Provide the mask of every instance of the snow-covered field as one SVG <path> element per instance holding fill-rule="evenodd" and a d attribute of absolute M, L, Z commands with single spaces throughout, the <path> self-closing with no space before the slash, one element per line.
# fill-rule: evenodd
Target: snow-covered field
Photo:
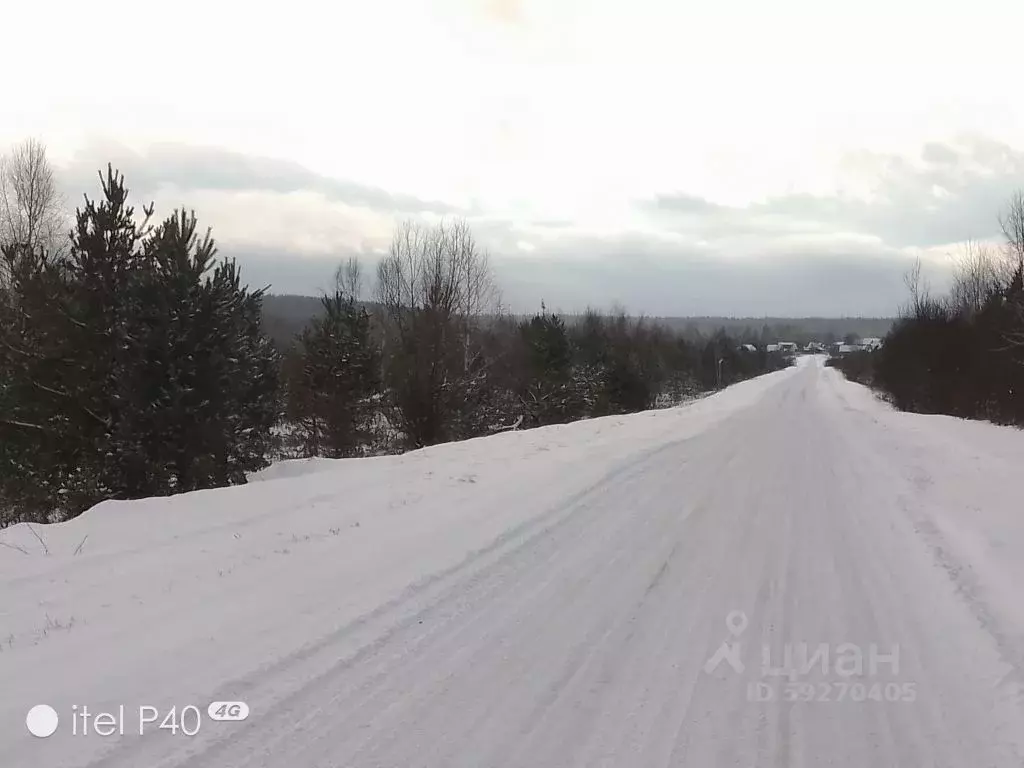
<path fill-rule="evenodd" d="M 499 435 L 387 458 L 278 463 L 247 486 L 137 502 L 105 503 L 66 525 L 2 530 L 0 552 L 0 766 L 190 766 L 194 767 L 531 766 L 1019 766 L 1024 764 L 1024 485 L 1024 432 L 979 423 L 896 413 L 812 357 L 795 368 L 750 381 L 681 408 Z M 26 730 L 25 713 L 35 704 L 52 705 L 61 720 L 55 735 L 37 739 Z M 242 700 L 251 708 L 245 722 L 214 722 L 206 712 L 209 702 Z M 124 735 L 97 736 L 93 715 L 124 706 Z M 194 705 L 202 716 L 196 736 L 157 728 L 174 706 L 176 724 L 195 730 Z M 139 706 L 160 713 L 139 737 Z"/>

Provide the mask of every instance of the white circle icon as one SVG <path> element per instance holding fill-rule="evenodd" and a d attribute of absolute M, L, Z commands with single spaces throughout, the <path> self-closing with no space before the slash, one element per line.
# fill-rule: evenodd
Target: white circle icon
<path fill-rule="evenodd" d="M 56 730 L 58 726 L 58 715 L 55 709 L 48 705 L 43 704 L 34 706 L 30 709 L 26 717 L 26 725 L 30 733 L 35 736 L 41 738 L 45 738 L 51 736 Z"/>

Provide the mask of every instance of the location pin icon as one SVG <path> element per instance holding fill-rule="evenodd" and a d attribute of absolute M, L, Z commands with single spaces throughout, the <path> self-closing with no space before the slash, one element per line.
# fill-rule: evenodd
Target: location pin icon
<path fill-rule="evenodd" d="M 748 626 L 748 620 L 744 612 L 736 610 L 732 610 L 726 617 L 726 625 L 728 630 L 734 637 L 738 637 L 744 633 Z"/>

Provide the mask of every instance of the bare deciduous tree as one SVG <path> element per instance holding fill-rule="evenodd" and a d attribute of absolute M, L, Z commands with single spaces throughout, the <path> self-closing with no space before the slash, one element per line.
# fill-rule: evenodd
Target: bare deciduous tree
<path fill-rule="evenodd" d="M 1000 226 L 1005 239 L 1006 262 L 1003 268 L 1002 278 L 1009 278 L 1015 271 L 1024 267 L 1024 192 L 1018 190 L 1011 197 L 1006 209 L 999 219 Z"/>
<path fill-rule="evenodd" d="M 428 309 L 451 317 L 470 318 L 498 309 L 499 297 L 487 254 L 479 249 L 466 222 L 458 220 L 452 223 L 442 222 L 432 227 L 414 221 L 404 221 L 398 225 L 388 255 L 378 264 L 376 297 L 390 315 L 400 315 L 408 309 Z"/>
<path fill-rule="evenodd" d="M 900 315 L 919 316 L 923 308 L 930 300 L 930 286 L 926 278 L 922 277 L 922 263 L 920 257 L 917 257 L 912 265 L 903 276 L 904 282 L 910 294 L 910 303 L 908 308 L 901 308 Z"/>
<path fill-rule="evenodd" d="M 980 311 L 991 294 L 1000 285 L 1001 265 L 998 258 L 989 245 L 968 240 L 955 258 L 953 280 L 949 297 L 950 305 L 954 311 L 972 314 Z"/>
<path fill-rule="evenodd" d="M 499 297 L 488 254 L 479 250 L 466 222 L 459 220 L 448 226 L 441 226 L 449 241 L 449 247 L 454 265 L 455 280 L 458 285 L 459 301 L 458 311 L 465 317 L 475 317 L 498 309 Z"/>
<path fill-rule="evenodd" d="M 466 222 L 459 221 L 431 226 L 406 220 L 397 227 L 388 255 L 378 264 L 376 295 L 390 331 L 385 338 L 385 379 L 390 381 L 405 434 L 414 445 L 425 445 L 449 438 L 455 416 L 465 413 L 467 399 L 480 372 L 480 350 L 474 339 L 478 317 L 497 308 L 497 292 L 487 256 L 478 248 Z"/>
<path fill-rule="evenodd" d="M 8 153 L 0 157 L 0 245 L 18 245 L 34 250 L 42 247 L 51 252 L 57 251 L 65 247 L 70 222 L 64 200 L 57 186 L 55 175 L 47 157 L 45 145 L 34 139 L 29 139 L 16 146 Z"/>
<path fill-rule="evenodd" d="M 341 264 L 337 268 L 335 274 L 335 282 L 336 290 L 343 295 L 357 301 L 361 300 L 364 285 L 362 264 L 357 256 L 350 256 Z"/>

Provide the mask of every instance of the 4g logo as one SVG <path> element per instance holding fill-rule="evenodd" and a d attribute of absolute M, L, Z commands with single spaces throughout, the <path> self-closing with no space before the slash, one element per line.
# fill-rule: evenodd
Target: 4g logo
<path fill-rule="evenodd" d="M 208 714 L 211 719 L 215 721 L 220 721 L 237 722 L 244 721 L 248 716 L 250 711 L 248 705 L 244 702 L 232 702 L 214 701 L 208 707 Z"/>

